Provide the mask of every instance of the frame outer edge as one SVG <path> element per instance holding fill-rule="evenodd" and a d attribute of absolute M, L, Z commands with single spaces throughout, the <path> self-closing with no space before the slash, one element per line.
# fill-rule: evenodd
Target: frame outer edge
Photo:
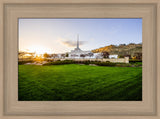
<path fill-rule="evenodd" d="M 112 117 L 108 116 L 109 117 L 104 116 L 98 117 L 100 116 L 90 116 L 86 117 L 82 116 L 75 116 L 77 117 L 71 116 L 73 117 L 67 116 L 68 117 L 60 116 L 62 117 L 56 116 L 48 117 L 34 116 L 27 116 L 29 117 L 21 116 L 22 117 L 17 116 L 11 117 L 13 116 L 7 117 L 5 118 L 3 115 L 3 82 L 3 72 L 4 74 L 3 67 L 4 67 L 3 62 L 3 30 L 3 4 L 2 0 L 0 0 L 0 17 L 1 15 L 0 20 L 0 99 L 0 119 L 37 119 L 51 119 L 55 118 L 60 119 L 69 119 L 73 118 L 82 119 L 107 119 L 105 118 L 114 119 L 131 119 L 135 119 L 133 118 L 140 119 L 158 119 L 160 115 L 160 109 L 159 111 L 160 103 L 160 87 L 159 88 L 158 86 L 160 86 L 160 74 L 158 71 L 160 70 L 160 37 L 160 14 L 160 0 L 150 0 L 151 4 L 153 2 L 158 3 L 157 6 L 157 62 L 157 94 L 157 116 L 152 117 L 148 116 L 150 117 L 143 116 L 139 117 L 140 116 L 135 117 L 131 117 L 125 116 L 126 117 L 121 116 L 120 118 L 111 116 Z M 140 0 L 138 1 L 143 1 L 145 3 L 149 2 L 148 0 L 144 1 L 146 0 Z M 33 0 L 29 0 L 25 2 L 30 2 Z M 9 2 L 9 0 L 5 0 L 5 2 Z M 17 1 L 17 3 L 20 3 L 21 1 Z M 22 1 L 22 4 L 23 2 L 26 0 L 22 0 Z M 134 0 L 138 3 L 140 3 L 136 0 Z M 38 1 L 38 0 L 33 1 L 36 2 Z M 44 0 L 40 0 L 39 1 L 43 1 Z M 12 1 L 16 1 L 16 0 L 14 0 Z M 48 0 L 46 0 L 47 3 Z M 59 0 L 62 1 L 64 0 Z M 124 1 L 126 0 L 121 0 Z"/>
<path fill-rule="evenodd" d="M 120 4 L 123 3 L 129 3 L 134 4 L 132 3 L 136 4 L 138 3 L 139 4 L 146 3 L 153 4 L 158 2 L 160 0 L 3 0 L 5 4 L 6 3 L 20 3 L 24 4 L 22 3 L 26 4 L 25 3 L 29 4 L 38 3 L 64 3 L 62 4 L 67 3 L 83 3 L 81 4 L 85 3 L 88 4 L 86 3 L 91 3 L 96 4 L 100 3 L 104 4 L 102 3 L 107 3 L 112 4 L 113 2 L 113 4 L 117 3 L 115 4 L 120 3 Z"/>
<path fill-rule="evenodd" d="M 4 46 L 2 46 L 6 48 L 6 45 Z M 156 62 L 155 58 L 154 61 Z M 154 14 L 152 15 L 152 18 Z M 6 31 L 5 31 L 5 34 L 6 34 Z M 156 53 L 156 50 L 154 54 Z M 155 57 L 157 56 L 154 55 Z M 151 11 L 152 13 L 153 11 Z M 150 42 L 152 42 L 151 40 Z M 151 29 L 152 29 L 152 26 Z M 6 22 L 6 20 L 5 21 Z M 153 10 L 153 9 L 152 9 Z M 8 25 L 7 25 L 8 26 Z M 148 27 L 147 27 L 148 28 Z M 4 36 L 5 37 L 5 36 Z M 6 41 L 5 41 L 6 42 Z M 155 45 L 154 46 L 155 46 Z M 5 61 L 5 60 L 4 60 Z M 156 73 L 156 72 L 155 73 Z M 9 87 L 8 88 L 9 88 Z"/>
<path fill-rule="evenodd" d="M 157 105 L 156 109 L 157 107 L 157 116 L 160 117 L 160 108 L 159 110 L 160 106 L 160 71 L 159 73 L 160 69 L 160 0 L 159 0 L 157 4 L 157 93 L 156 91 L 157 94 L 156 99 Z"/>
<path fill-rule="evenodd" d="M 1 15 L 0 20 L 0 97 L 2 97 L 0 100 L 0 119 L 3 117 L 3 95 L 4 97 L 3 92 L 3 88 L 4 90 L 3 85 L 3 67 L 4 69 L 3 61 L 3 57 L 4 59 L 3 54 L 3 1 L 0 0 L 0 17 Z"/>

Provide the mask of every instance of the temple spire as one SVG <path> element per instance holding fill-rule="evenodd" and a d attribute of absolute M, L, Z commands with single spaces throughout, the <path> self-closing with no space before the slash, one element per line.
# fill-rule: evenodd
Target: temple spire
<path fill-rule="evenodd" d="M 77 35 L 77 49 L 79 49 L 79 35 Z"/>

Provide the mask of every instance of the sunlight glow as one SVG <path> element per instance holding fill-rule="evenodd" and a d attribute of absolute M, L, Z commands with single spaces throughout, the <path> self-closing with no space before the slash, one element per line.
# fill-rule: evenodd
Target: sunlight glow
<path fill-rule="evenodd" d="M 50 54 L 54 52 L 53 51 L 44 47 L 36 45 L 32 46 L 28 48 L 28 52 L 34 52 L 38 55 L 40 56 L 42 54 L 46 53 Z"/>

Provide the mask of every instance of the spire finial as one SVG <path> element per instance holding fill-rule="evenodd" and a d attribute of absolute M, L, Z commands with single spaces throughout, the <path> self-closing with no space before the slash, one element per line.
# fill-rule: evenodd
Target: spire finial
<path fill-rule="evenodd" d="M 77 49 L 79 49 L 79 33 L 77 36 Z"/>

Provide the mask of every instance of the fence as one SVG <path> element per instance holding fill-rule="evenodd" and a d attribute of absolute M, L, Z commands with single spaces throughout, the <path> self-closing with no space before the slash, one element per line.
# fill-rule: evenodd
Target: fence
<path fill-rule="evenodd" d="M 117 63 L 115 62 L 122 63 L 129 63 L 129 57 L 124 57 L 124 58 L 110 59 L 109 58 L 105 59 L 87 59 L 79 58 L 80 59 L 75 58 L 77 59 L 71 58 L 57 59 L 58 60 L 64 60 L 68 59 L 69 60 L 82 61 L 89 61 L 87 60 L 93 61 L 97 61 L 106 62 L 107 61 Z"/>

